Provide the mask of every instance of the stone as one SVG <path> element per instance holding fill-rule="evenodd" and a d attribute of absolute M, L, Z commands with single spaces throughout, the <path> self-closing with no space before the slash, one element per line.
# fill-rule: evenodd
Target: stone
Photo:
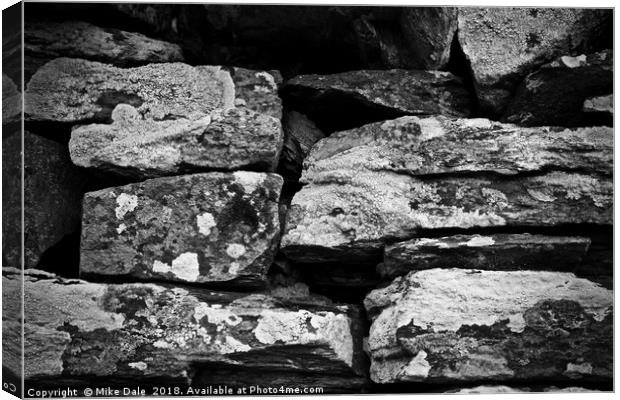
<path fill-rule="evenodd" d="M 436 268 L 455 268 L 493 270 L 554 270 L 570 272 L 579 267 L 588 250 L 591 240 L 584 237 L 551 236 L 524 234 L 497 234 L 485 235 L 476 234 L 472 235 L 458 235 L 436 238 L 418 238 L 386 246 L 385 251 L 384 262 L 378 269 L 382 276 L 390 278 L 405 274 L 413 270 L 422 270 Z"/>
<path fill-rule="evenodd" d="M 588 113 L 605 113 L 610 114 L 613 118 L 613 95 L 606 95 L 604 96 L 600 96 L 588 98 L 584 101 L 583 108 L 583 112 Z"/>
<path fill-rule="evenodd" d="M 279 371 L 283 374 L 297 372 L 308 376 L 295 384 L 302 386 L 328 384 L 333 375 L 348 380 L 349 390 L 364 383 L 359 310 L 354 305 L 317 303 L 309 297 L 298 303 L 265 294 L 214 292 L 188 287 L 167 287 L 150 283 L 107 284 L 63 279 L 28 269 L 25 273 L 24 377 L 29 387 L 71 383 L 71 387 L 92 381 L 93 377 L 105 380 L 106 384 L 115 387 L 155 382 L 159 385 L 175 384 L 184 390 L 196 385 L 195 372 L 219 374 L 228 371 L 217 384 L 236 386 L 235 371 L 239 368 L 247 368 L 254 372 L 253 385 L 267 385 L 272 383 L 262 374 Z M 16 298 L 22 286 L 21 271 L 6 268 L 3 272 L 4 299 Z M 9 323 L 20 323 L 19 314 L 7 316 Z"/>
<path fill-rule="evenodd" d="M 474 83 L 481 108 L 498 116 L 502 114 L 520 80 L 537 67 L 563 55 L 601 50 L 612 37 L 613 19 L 611 9 L 545 8 L 506 7 L 500 8 L 463 7 L 458 10 L 458 40 L 463 52 L 471 67 Z"/>
<path fill-rule="evenodd" d="M 372 321 L 368 341 L 368 348 L 371 360 L 370 377 L 376 383 L 427 382 L 446 383 L 489 381 L 516 382 L 529 380 L 562 381 L 579 381 L 594 380 L 611 382 L 613 374 L 613 354 L 609 351 L 613 341 L 613 292 L 589 281 L 564 272 L 532 271 L 487 271 L 460 269 L 432 269 L 412 273 L 395 279 L 388 287 L 372 291 L 363 302 Z"/>
<path fill-rule="evenodd" d="M 60 22 L 33 20 L 29 18 L 26 22 L 24 32 L 24 52 L 28 58 L 25 63 L 32 72 L 48 61 L 58 57 L 70 57 L 103 62 L 120 66 L 132 66 L 155 63 L 184 61 L 181 48 L 176 44 L 150 38 L 139 33 L 129 32 L 113 28 L 104 28 L 80 21 L 68 21 Z"/>
<path fill-rule="evenodd" d="M 543 392 L 562 393 L 571 393 L 600 392 L 597 390 L 588 389 L 581 387 L 576 387 L 574 386 L 562 388 L 552 387 L 545 387 L 541 389 L 537 389 L 533 390 L 528 387 L 511 387 L 503 385 L 483 385 L 475 387 L 449 391 L 446 393 L 465 394 L 490 394 L 513 393 Z"/>
<path fill-rule="evenodd" d="M 436 70 L 445 68 L 450 60 L 450 51 L 458 26 L 458 8 L 454 7 L 406 7 L 401 14 L 401 24 L 404 37 L 412 54 L 411 58 L 417 62 L 408 66 L 426 70 Z"/>
<path fill-rule="evenodd" d="M 317 143 L 308 157 L 301 181 L 305 183 L 320 182 L 333 176 L 345 174 L 347 170 L 362 171 L 387 171 L 415 176 L 452 173 L 487 172 L 508 175 L 523 173 L 543 172 L 552 169 L 567 171 L 581 171 L 585 170 L 604 175 L 613 175 L 613 128 L 599 127 L 571 129 L 555 127 L 526 128 L 483 119 L 451 119 L 439 116 L 423 118 L 406 116 L 393 120 L 368 124 L 358 128 L 333 134 Z"/>
<path fill-rule="evenodd" d="M 571 57 L 565 56 L 545 65 L 525 78 L 503 116 L 501 120 L 526 126 L 551 125 L 574 126 L 588 126 L 592 123 L 583 109 L 584 102 L 590 97 L 606 95 L 613 93 L 613 53 L 609 50 L 585 56 Z"/>
<path fill-rule="evenodd" d="M 424 116 L 440 114 L 445 116 L 464 117 L 470 114 L 471 105 L 470 96 L 461 79 L 448 72 L 393 69 L 395 70 L 360 70 L 327 75 L 301 75 L 293 78 L 285 83 L 282 88 L 282 95 L 291 108 L 307 116 L 316 123 L 319 128 L 327 133 L 351 128 L 380 120 L 392 119 L 405 115 L 413 115 Z"/>
<path fill-rule="evenodd" d="M 181 63 L 161 63 L 132 68 L 120 68 L 97 62 L 67 58 L 57 58 L 42 66 L 28 83 L 25 95 L 25 112 L 29 121 L 50 121 L 70 123 L 101 122 L 110 122 L 111 114 L 116 105 L 122 103 L 131 105 L 146 119 L 157 121 L 185 118 L 190 119 L 199 118 L 219 108 L 230 108 L 234 106 L 235 92 L 233 80 L 228 72 L 217 66 L 191 66 Z"/>
<path fill-rule="evenodd" d="M 238 171 L 233 173 L 208 173 L 151 179 L 143 182 L 86 193 L 83 203 L 80 273 L 84 278 L 91 275 L 125 277 L 228 285 L 236 288 L 262 286 L 265 281 L 267 271 L 273 260 L 280 234 L 278 203 L 283 178 L 273 174 Z"/>
<path fill-rule="evenodd" d="M 611 178 L 579 173 L 553 172 L 532 176 L 521 176 L 513 178 L 481 177 L 416 178 L 392 172 L 362 172 L 352 169 L 332 174 L 330 179 L 304 186 L 293 198 L 287 218 L 286 229 L 281 242 L 281 249 L 289 258 L 302 262 L 350 261 L 357 262 L 378 253 L 384 243 L 408 239 L 434 229 L 464 229 L 492 227 L 548 227 L 566 224 L 587 224 L 612 225 L 613 184 Z"/>
<path fill-rule="evenodd" d="M 286 179 L 292 181 L 298 181 L 301 175 L 303 162 L 313 146 L 316 142 L 325 137 L 325 134 L 309 119 L 304 115 L 295 111 L 290 111 L 285 113 L 282 122 L 284 134 L 284 140 L 278 172 Z"/>
<path fill-rule="evenodd" d="M 279 71 L 275 70 L 264 71 L 260 71 L 237 67 L 233 67 L 228 70 L 231 75 L 235 88 L 235 106 L 244 106 L 259 113 L 265 114 L 280 120 L 282 117 L 282 102 L 278 93 L 279 87 L 282 83 L 282 77 Z"/>
<path fill-rule="evenodd" d="M 79 231 L 80 225 L 82 195 L 86 182 L 86 175 L 72 164 L 65 145 L 24 130 L 23 141 L 24 180 L 22 185 L 22 135 L 18 132 L 3 139 L 3 215 L 2 222 L 3 244 L 3 264 L 8 265 L 21 266 L 22 234 L 24 235 L 24 266 L 31 268 L 38 266 L 41 270 L 50 266 L 40 265 L 43 254 L 68 236 Z M 63 274 L 73 271 L 54 271 Z M 65 255 L 67 265 L 69 255 Z"/>
<path fill-rule="evenodd" d="M 212 170 L 228 170 L 249 169 L 261 171 L 273 171 L 277 164 L 283 139 L 280 121 L 266 114 L 261 114 L 246 108 L 217 109 L 202 118 L 196 119 L 183 118 L 159 121 L 143 120 L 135 108 L 127 104 L 120 104 L 112 111 L 112 124 L 93 124 L 74 127 L 69 144 L 72 161 L 78 166 L 98 169 L 132 177 L 144 178 Z"/>
<path fill-rule="evenodd" d="M 22 98 L 18 88 L 9 76 L 3 73 L 2 76 L 2 124 L 4 125 L 13 122 L 17 122 L 21 120 L 22 102 Z"/>

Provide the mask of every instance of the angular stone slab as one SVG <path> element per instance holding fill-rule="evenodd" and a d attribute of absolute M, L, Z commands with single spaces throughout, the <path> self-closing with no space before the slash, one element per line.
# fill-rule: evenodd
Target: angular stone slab
<path fill-rule="evenodd" d="M 264 283 L 266 273 L 273 259 L 280 232 L 278 204 L 282 180 L 278 175 L 240 171 L 233 173 L 208 173 L 153 179 L 138 183 L 87 193 L 84 198 L 80 266 L 82 275 L 131 276 L 138 278 L 190 282 L 229 284 L 237 286 L 256 286 Z"/>
<path fill-rule="evenodd" d="M 124 69 L 96 62 L 67 58 L 57 58 L 42 66 L 28 83 L 25 95 L 25 112 L 30 121 L 53 121 L 70 123 L 87 122 L 108 122 L 115 105 L 122 103 L 133 105 L 144 118 L 158 121 L 183 118 L 200 117 L 216 109 L 233 107 L 235 95 L 234 83 L 229 73 L 217 66 L 191 66 L 180 63 L 152 64 L 140 67 Z"/>
<path fill-rule="evenodd" d="M 21 131 L 2 139 L 3 158 L 2 162 L 3 188 L 2 217 L 3 249 L 3 261 L 9 265 L 21 266 L 22 236 L 24 234 L 24 263 L 27 268 L 36 268 L 45 252 L 62 241 L 66 236 L 79 232 L 81 211 L 80 205 L 86 181 L 85 174 L 72 164 L 65 145 L 24 130 L 23 137 L 23 149 Z M 55 271 L 64 274 L 74 274 L 78 271 Z M 24 178 L 22 183 L 22 160 Z"/>
<path fill-rule="evenodd" d="M 525 128 L 509 124 L 503 124 L 485 119 L 450 119 L 442 117 L 421 118 L 408 116 L 393 120 L 368 124 L 358 128 L 333 134 L 317 143 L 308 157 L 302 177 L 302 182 L 319 182 L 350 171 L 391 171 L 404 174 L 419 175 L 470 172 L 490 172 L 507 175 L 528 172 L 541 172 L 554 169 L 582 171 L 586 170 L 605 175 L 613 175 L 613 128 L 600 127 L 569 129 L 556 127 Z"/>
<path fill-rule="evenodd" d="M 226 170 L 246 169 L 272 171 L 276 168 L 283 139 L 280 121 L 266 114 L 261 114 L 246 108 L 218 109 L 199 119 L 182 119 L 157 121 L 143 120 L 135 108 L 126 104 L 118 104 L 112 114 L 112 124 L 94 124 L 76 127 L 72 131 L 69 147 L 72 161 L 78 166 L 94 168 L 128 176 L 144 178 L 178 174 L 191 171 Z"/>
<path fill-rule="evenodd" d="M 505 121 L 527 126 L 552 125 L 575 126 L 592 126 L 591 120 L 583 109 L 584 102 L 591 97 L 606 95 L 613 93 L 613 54 L 610 49 L 602 52 L 574 57 L 565 56 L 545 65 L 535 72 L 527 76 L 520 86 L 502 118 Z"/>
<path fill-rule="evenodd" d="M 308 116 L 325 132 L 347 129 L 378 120 L 392 119 L 404 115 L 443 115 L 457 117 L 464 117 L 469 115 L 471 107 L 470 95 L 459 78 L 448 72 L 395 69 L 391 70 L 360 70 L 328 75 L 300 75 L 286 82 L 282 89 L 282 95 L 294 109 Z"/>
<path fill-rule="evenodd" d="M 594 48 L 602 41 L 608 41 L 613 29 L 613 16 L 611 10 L 567 8 L 536 8 L 514 7 L 494 8 L 464 7 L 459 9 L 458 18 L 458 38 L 464 54 L 471 66 L 478 98 L 483 109 L 501 115 L 519 81 L 538 66 L 550 61 L 557 57 L 585 49 Z"/>
<path fill-rule="evenodd" d="M 524 226 L 551 226 L 565 224 L 613 224 L 613 186 L 611 177 L 562 172 L 552 172 L 536 176 L 520 176 L 509 178 L 456 176 L 450 177 L 416 178 L 391 172 L 361 172 L 355 169 L 337 171 L 321 181 L 303 187 L 292 200 L 281 248 L 292 259 L 306 262 L 351 260 L 357 253 L 362 259 L 368 256 L 368 252 L 377 252 L 384 242 L 411 238 L 422 230 L 453 228 Z"/>
<path fill-rule="evenodd" d="M 298 303 L 268 294 L 250 294 L 217 292 L 144 283 L 124 284 L 99 284 L 76 280 L 67 280 L 28 269 L 25 279 L 25 380 L 33 385 L 63 382 L 92 382 L 93 377 L 104 379 L 111 385 L 156 381 L 162 384 L 177 383 L 185 389 L 192 384 L 193 368 L 210 369 L 215 372 L 228 370 L 229 378 L 220 384 L 233 383 L 235 368 L 246 367 L 254 371 L 254 386 L 272 383 L 264 379 L 262 371 L 298 372 L 310 377 L 300 385 L 327 383 L 332 376 L 347 376 L 352 387 L 363 383 L 359 311 L 354 306 L 330 304 L 310 298 L 302 299 Z M 4 299 L 16 296 L 21 288 L 20 271 L 3 270 Z M 20 319 L 19 314 L 6 317 L 11 323 Z"/>
<path fill-rule="evenodd" d="M 506 382 L 522 380 L 585 381 L 590 380 L 611 381 L 613 374 L 613 292 L 569 273 L 536 271 L 486 271 L 455 269 L 432 269 L 408 274 L 398 278 L 388 287 L 371 292 L 363 302 L 372 320 L 368 341 L 371 363 L 371 379 L 376 383 L 429 382 L 450 383 L 468 381 L 495 380 Z"/>
<path fill-rule="evenodd" d="M 552 236 L 523 234 L 505 234 L 479 235 L 458 235 L 436 238 L 419 238 L 386 246 L 383 264 L 377 268 L 384 277 L 394 277 L 405 274 L 413 270 L 422 270 L 436 268 L 454 268 L 496 270 L 552 270 L 572 272 L 572 269 L 579 266 L 586 253 L 591 242 L 589 238 L 581 237 Z"/>
<path fill-rule="evenodd" d="M 138 33 L 128 32 L 112 28 L 102 28 L 82 21 L 68 21 L 62 22 L 29 20 L 25 25 L 24 36 L 24 51 L 27 56 L 31 57 L 30 62 L 37 60 L 39 64 L 57 57 L 71 57 L 104 62 L 121 66 L 129 66 L 141 64 L 183 61 L 182 50 L 178 45 L 150 38 Z"/>
<path fill-rule="evenodd" d="M 309 119 L 304 115 L 295 111 L 288 111 L 284 116 L 282 121 L 284 134 L 284 139 L 280 163 L 278 171 L 286 180 L 297 181 L 301 175 L 303 162 L 316 142 L 325 137 L 325 134 Z"/>

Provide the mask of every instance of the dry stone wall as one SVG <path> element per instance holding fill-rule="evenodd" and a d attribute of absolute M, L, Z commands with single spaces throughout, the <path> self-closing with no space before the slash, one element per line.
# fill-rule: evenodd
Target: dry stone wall
<path fill-rule="evenodd" d="M 98 4 L 96 17 L 80 5 L 28 4 L 25 41 L 26 83 L 16 83 L 14 70 L 3 74 L 3 127 L 16 128 L 16 107 L 23 92 L 25 107 L 25 261 L 21 264 L 19 169 L 20 133 L 3 136 L 3 179 L 15 184 L 3 187 L 3 302 L 10 305 L 21 290 L 21 265 L 25 270 L 25 384 L 43 388 L 62 383 L 84 388 L 96 381 L 115 386 L 142 384 L 320 387 L 327 393 L 564 391 L 609 390 L 612 380 L 613 350 L 613 167 L 611 11 L 599 9 L 335 7 Z M 2 331 L 11 359 L 19 360 L 14 331 L 21 322 L 20 307 L 7 306 Z"/>

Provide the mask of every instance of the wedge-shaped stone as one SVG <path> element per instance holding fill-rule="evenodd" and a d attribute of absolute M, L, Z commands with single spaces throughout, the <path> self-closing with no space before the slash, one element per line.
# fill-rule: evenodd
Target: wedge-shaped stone
<path fill-rule="evenodd" d="M 74 128 L 69 145 L 72 160 L 76 165 L 110 171 L 123 175 L 139 177 L 152 177 L 177 174 L 190 171 L 225 170 L 248 169 L 270 171 L 276 168 L 283 139 L 280 121 L 268 115 L 255 112 L 246 108 L 218 109 L 201 118 L 193 120 L 183 118 L 163 121 L 143 120 L 135 108 L 126 104 L 118 104 L 112 114 L 112 124 L 92 124 Z"/>
<path fill-rule="evenodd" d="M 35 60 L 43 62 L 58 57 L 72 57 L 105 62 L 121 66 L 127 66 L 152 63 L 183 61 L 183 57 L 181 49 L 178 45 L 150 38 L 138 33 L 134 33 L 111 28 L 102 28 L 85 22 L 75 21 L 68 21 L 62 22 L 29 20 L 25 25 L 24 36 L 24 51 L 27 57 L 32 57 L 28 60 L 31 65 Z"/>
<path fill-rule="evenodd" d="M 488 271 L 453 269 L 433 269 L 411 273 L 398 278 L 388 287 L 370 292 L 364 303 L 372 321 L 368 342 L 371 361 L 371 379 L 378 383 L 417 382 L 444 382 L 498 380 L 505 382 L 531 380 L 611 380 L 613 375 L 613 292 L 584 279 L 576 278 L 572 273 L 534 271 Z"/>
<path fill-rule="evenodd" d="M 449 72 L 393 69 L 395 70 L 360 70 L 328 75 L 300 75 L 286 82 L 282 89 L 282 94 L 293 108 L 306 115 L 315 122 L 319 128 L 326 132 L 347 129 L 374 121 L 394 118 L 404 115 L 442 115 L 458 117 L 468 116 L 471 108 L 470 96 L 460 79 Z"/>
<path fill-rule="evenodd" d="M 84 198 L 80 266 L 82 275 L 132 276 L 137 278 L 195 282 L 223 283 L 255 286 L 263 283 L 277 246 L 280 230 L 278 201 L 283 180 L 279 175 L 239 171 L 234 173 L 211 173 L 152 179 L 139 183 L 87 193 Z"/>
<path fill-rule="evenodd" d="M 361 259 L 376 251 L 384 242 L 411 238 L 422 230 L 429 229 L 522 226 L 550 226 L 575 223 L 613 224 L 613 185 L 611 177 L 561 172 L 552 172 L 536 176 L 519 176 L 511 178 L 483 177 L 438 177 L 421 179 L 392 172 L 364 172 L 354 169 L 336 171 L 320 182 L 304 186 L 292 200 L 281 248 L 290 258 L 307 262 L 350 259 L 358 253 Z"/>
<path fill-rule="evenodd" d="M 544 66 L 526 77 L 520 86 L 502 118 L 505 121 L 527 126 L 552 125 L 575 126 L 588 126 L 593 125 L 591 116 L 586 113 L 583 106 L 585 101 L 591 97 L 609 95 L 613 92 L 613 54 L 611 49 L 597 53 L 574 57 L 564 56 Z"/>
<path fill-rule="evenodd" d="M 25 95 L 25 112 L 31 121 L 54 121 L 72 123 L 88 121 L 93 122 L 108 122 L 115 105 L 122 103 L 133 105 L 145 119 L 159 120 L 185 118 L 207 114 L 218 108 L 228 108 L 234 105 L 235 90 L 233 80 L 228 72 L 217 66 L 191 66 L 180 63 L 152 64 L 140 67 L 126 69 L 80 59 L 58 58 L 42 66 L 28 83 Z"/>
<path fill-rule="evenodd" d="M 491 235 L 459 235 L 437 238 L 419 238 L 386 246 L 383 264 L 377 267 L 382 276 L 393 277 L 403 275 L 413 270 L 420 270 L 436 268 L 456 268 L 492 270 L 555 270 L 572 272 L 573 268 L 578 267 L 586 253 L 591 242 L 589 238 L 535 235 L 527 234 L 495 234 Z"/>
<path fill-rule="evenodd" d="M 571 129 L 552 127 L 523 128 L 510 124 L 503 124 L 485 119 L 451 119 L 440 117 L 421 118 L 409 116 L 388 121 L 374 123 L 350 130 L 336 133 L 318 142 L 308 156 L 302 182 L 319 182 L 352 170 L 389 171 L 413 175 L 420 175 L 465 172 L 490 172 L 509 175 L 524 172 L 539 172 L 553 169 L 582 171 L 586 170 L 605 175 L 613 174 L 613 129 L 608 127 L 579 128 Z"/>
<path fill-rule="evenodd" d="M 297 303 L 272 295 L 213 292 L 188 288 L 171 288 L 148 283 L 120 284 L 99 284 L 76 280 L 66 280 L 34 270 L 27 270 L 25 278 L 25 340 L 24 377 L 31 387 L 59 382 L 84 383 L 98 377 L 113 385 L 134 385 L 150 381 L 165 384 L 177 383 L 185 390 L 191 385 L 194 368 L 220 373 L 227 371 L 228 378 L 215 384 L 234 384 L 236 369 L 246 367 L 254 371 L 254 385 L 269 385 L 263 374 L 278 371 L 282 373 L 299 372 L 309 378 L 300 385 L 328 383 L 332 376 L 348 377 L 351 387 L 358 386 L 363 382 L 359 310 L 353 306 L 332 304 L 309 297 Z M 21 288 L 21 270 L 6 268 L 3 272 L 4 301 L 12 301 L 12 296 L 17 297 Z M 18 323 L 22 320 L 19 311 L 6 316 L 6 322 Z"/>
<path fill-rule="evenodd" d="M 590 50 L 597 51 L 600 44 L 608 41 L 613 29 L 613 14 L 610 9 L 543 8 L 509 7 L 497 8 L 464 7 L 459 9 L 458 18 L 458 39 L 464 54 L 471 66 L 475 87 L 480 104 L 483 109 L 501 115 L 522 78 L 539 66 L 551 61 L 558 57 L 578 51 Z"/>

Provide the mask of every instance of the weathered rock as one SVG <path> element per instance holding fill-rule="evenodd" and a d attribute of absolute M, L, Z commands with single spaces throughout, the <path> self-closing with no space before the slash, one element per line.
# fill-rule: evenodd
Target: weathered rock
<path fill-rule="evenodd" d="M 254 386 L 271 384 L 261 372 L 306 373 L 309 381 L 296 382 L 301 386 L 308 385 L 313 378 L 329 387 L 331 376 L 348 377 L 349 388 L 360 386 L 363 380 L 359 314 L 355 306 L 315 303 L 310 298 L 298 303 L 263 294 L 226 293 L 139 283 L 118 285 L 91 283 L 42 275 L 30 270 L 25 275 L 25 380 L 32 385 L 91 382 L 93 377 L 107 380 L 105 385 L 134 384 L 151 381 L 161 384 L 177 383 L 184 391 L 191 383 L 194 369 L 218 372 L 229 371 L 218 384 L 235 384 L 234 370 L 243 366 L 254 371 Z M 16 297 L 21 286 L 20 272 L 4 270 L 3 277 L 4 295 Z M 19 314 L 8 321 L 19 323 Z"/>
<path fill-rule="evenodd" d="M 578 57 L 563 57 L 549 64 L 545 65 L 535 72 L 527 76 L 520 86 L 502 118 L 506 121 L 528 126 L 547 125 L 578 126 L 586 126 L 590 124 L 590 120 L 583 110 L 583 105 L 587 98 L 595 96 L 606 95 L 613 92 L 613 54 L 610 50 L 586 56 L 582 55 Z"/>
<path fill-rule="evenodd" d="M 184 118 L 163 121 L 143 120 L 135 108 L 126 104 L 119 104 L 112 113 L 112 124 L 93 124 L 73 128 L 69 147 L 72 160 L 76 165 L 110 171 L 120 174 L 143 178 L 170 175 L 193 171 L 253 169 L 251 170 L 273 171 L 277 164 L 283 139 L 280 121 L 268 115 L 255 112 L 246 108 L 217 109 L 202 118 L 193 120 Z"/>
<path fill-rule="evenodd" d="M 582 171 L 586 170 L 605 175 L 613 174 L 613 129 L 605 127 L 570 129 L 551 127 L 524 128 L 483 119 L 449 119 L 440 116 L 427 118 L 403 117 L 394 120 L 369 124 L 352 130 L 335 133 L 317 143 L 308 157 L 302 177 L 302 182 L 319 182 L 353 171 L 390 171 L 403 174 L 422 175 L 468 172 L 490 172 L 509 175 L 525 172 L 542 172 L 553 169 Z"/>
<path fill-rule="evenodd" d="M 128 104 L 136 108 L 143 118 L 157 121 L 184 118 L 201 117 L 218 108 L 228 108 L 234 105 L 235 89 L 230 74 L 219 67 L 213 66 L 200 66 L 194 67 L 180 63 L 165 63 L 125 69 L 80 59 L 58 58 L 42 66 L 28 83 L 25 98 L 25 112 L 30 121 L 54 121 L 71 123 L 84 122 L 108 122 L 116 105 L 122 103 Z"/>
<path fill-rule="evenodd" d="M 18 382 L 22 382 L 23 352 L 23 337 L 22 330 L 23 320 L 22 315 L 24 292 L 22 287 L 15 287 L 20 284 L 22 270 L 19 268 L 3 267 L 2 292 L 2 355 L 3 367 L 2 369 L 3 379 L 7 384 L 13 384 L 17 393 L 21 393 L 21 386 Z M 13 275 L 14 279 L 10 280 L 4 278 L 5 272 Z M 3 209 L 3 221 L 6 214 Z M 6 265 L 4 259 L 2 263 Z"/>
<path fill-rule="evenodd" d="M 502 114 L 512 93 L 522 78 L 537 67 L 562 55 L 595 51 L 604 48 L 612 36 L 613 19 L 611 9 L 546 8 L 459 8 L 458 19 L 458 38 L 462 49 L 471 66 L 475 85 L 481 107 L 498 115 Z"/>
<path fill-rule="evenodd" d="M 131 66 L 152 63 L 183 61 L 182 50 L 178 45 L 150 38 L 138 33 L 128 32 L 112 28 L 103 28 L 85 22 L 77 21 L 56 22 L 52 21 L 39 21 L 28 18 L 25 25 L 24 36 L 24 52 L 28 58 L 24 64 L 33 72 L 46 62 L 58 57 L 71 57 L 103 62 L 121 66 Z"/>
<path fill-rule="evenodd" d="M 3 73 L 2 76 L 2 124 L 5 124 L 18 121 L 21 119 L 22 103 L 22 98 L 17 86 L 15 84 L 8 76 Z"/>
<path fill-rule="evenodd" d="M 565 393 L 599 392 L 600 391 L 579 387 L 567 387 L 563 388 L 551 387 L 546 387 L 542 389 L 532 389 L 528 387 L 512 387 L 501 385 L 494 386 L 488 385 L 483 385 L 470 388 L 465 388 L 458 390 L 448 391 L 448 393 L 465 394 L 485 394 L 508 393 L 546 392 Z"/>
<path fill-rule="evenodd" d="M 3 216 L 2 220 L 3 240 L 3 264 L 21 266 L 21 254 L 22 232 L 24 235 L 25 267 L 34 267 L 38 265 L 42 255 L 68 235 L 80 230 L 81 203 L 85 180 L 85 175 L 72 164 L 66 147 L 59 143 L 25 131 L 23 137 L 24 184 L 22 186 L 22 136 L 19 132 L 3 139 Z M 22 226 L 22 199 L 24 218 Z M 55 271 L 62 274 L 71 271 Z M 47 268 L 44 264 L 40 268 Z"/>
<path fill-rule="evenodd" d="M 325 137 L 324 133 L 310 120 L 304 115 L 295 111 L 288 111 L 284 116 L 282 122 L 284 134 L 284 140 L 278 172 L 287 180 L 297 181 L 301 175 L 302 169 L 302 164 L 314 144 L 321 139 Z"/>
<path fill-rule="evenodd" d="M 610 114 L 613 118 L 613 95 L 608 95 L 604 96 L 600 96 L 596 97 L 588 98 L 584 101 L 583 107 L 583 111 L 587 113 L 605 113 Z"/>
<path fill-rule="evenodd" d="M 412 54 L 410 59 L 418 61 L 410 63 L 409 67 L 427 70 L 436 70 L 446 67 L 450 58 L 451 43 L 454 39 L 458 24 L 458 8 L 452 7 L 408 7 L 403 10 L 401 17 L 401 24 L 404 38 L 408 45 L 409 50 Z"/>
<path fill-rule="evenodd" d="M 258 286 L 264 282 L 278 242 L 280 230 L 278 203 L 282 182 L 279 175 L 240 171 L 233 173 L 211 173 L 152 179 L 139 183 L 87 193 L 84 198 L 80 266 L 82 275 L 131 276 L 146 279 L 158 279 L 188 282 L 205 282 L 243 286 Z"/>
<path fill-rule="evenodd" d="M 420 270 L 436 268 L 456 268 L 494 270 L 553 270 L 570 272 L 581 264 L 590 244 L 590 238 L 535 235 L 527 234 L 495 234 L 491 235 L 459 235 L 437 238 L 419 238 L 386 246 L 384 261 L 378 269 L 382 276 L 393 277 L 403 275 L 413 270 Z"/>
<path fill-rule="evenodd" d="M 371 358 L 371 379 L 378 383 L 415 382 L 446 382 L 496 380 L 506 382 L 533 379 L 556 380 L 594 380 L 611 381 L 613 374 L 613 354 L 609 350 L 613 342 L 612 324 L 613 292 L 569 273 L 536 271 L 486 271 L 455 269 L 433 269 L 413 273 L 398 278 L 388 287 L 371 292 L 365 301 L 365 306 L 373 322 L 369 332 L 368 347 Z"/>
<path fill-rule="evenodd" d="M 469 115 L 471 106 L 469 94 L 460 79 L 448 72 L 435 71 L 405 70 L 367 70 L 353 71 L 329 75 L 300 75 L 286 82 L 282 89 L 282 94 L 292 108 L 306 115 L 316 123 L 319 128 L 325 132 L 347 129 L 379 120 L 390 119 L 405 115 L 434 115 L 439 114 L 448 116 L 463 117 Z"/>
<path fill-rule="evenodd" d="M 260 113 L 266 114 L 280 120 L 282 117 L 282 101 L 278 94 L 279 85 L 283 82 L 279 71 L 274 70 L 266 71 L 259 71 L 236 67 L 229 69 L 235 88 L 235 106 L 243 106 Z"/>

